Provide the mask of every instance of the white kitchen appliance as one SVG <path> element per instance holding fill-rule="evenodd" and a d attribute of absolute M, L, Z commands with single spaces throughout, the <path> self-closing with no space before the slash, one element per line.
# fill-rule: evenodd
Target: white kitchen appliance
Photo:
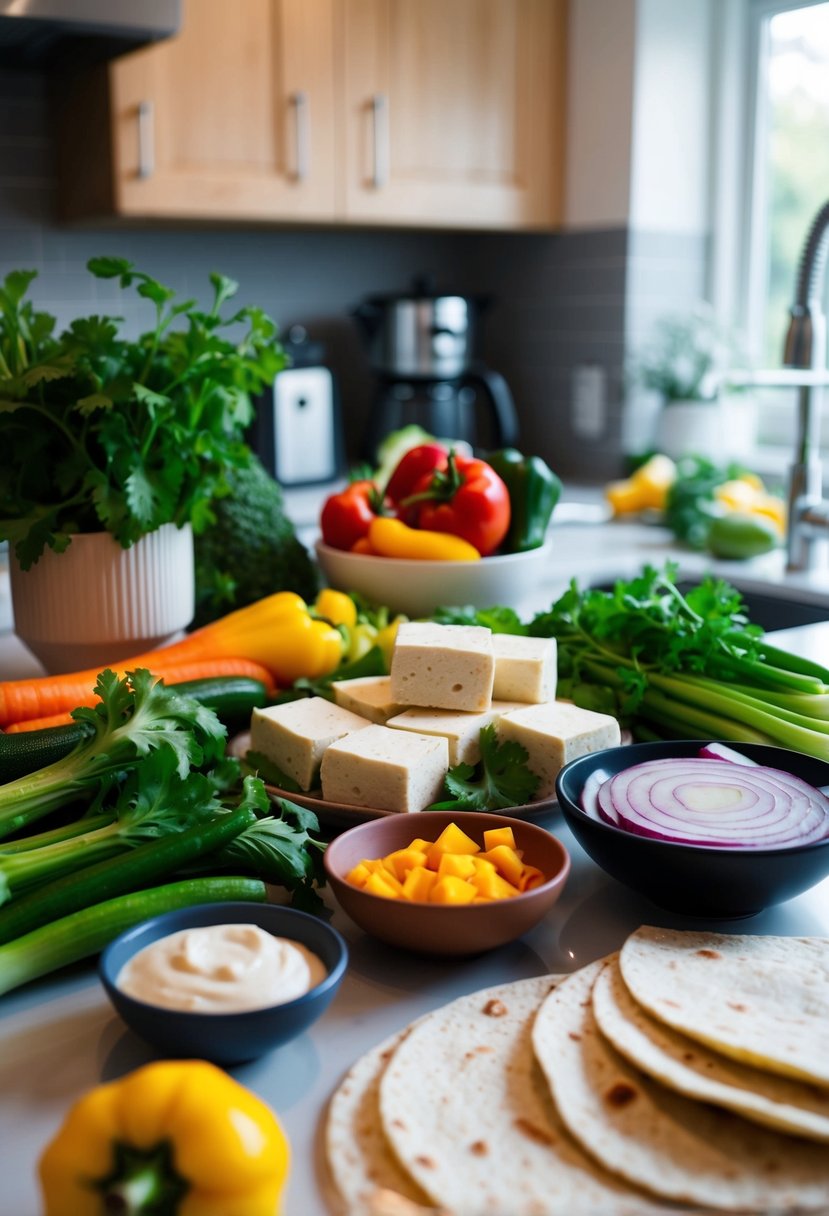
<path fill-rule="evenodd" d="M 283 486 L 331 482 L 339 475 L 342 465 L 343 446 L 338 392 L 331 370 L 324 364 L 324 349 L 321 343 L 310 341 L 303 327 L 293 326 L 283 344 L 291 364 L 276 376 L 272 389 L 259 400 L 251 442 L 266 467 Z"/>

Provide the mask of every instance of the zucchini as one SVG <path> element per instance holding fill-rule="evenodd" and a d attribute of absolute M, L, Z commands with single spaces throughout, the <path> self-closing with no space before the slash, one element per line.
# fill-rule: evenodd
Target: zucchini
<path fill-rule="evenodd" d="M 239 676 L 215 676 L 174 684 L 176 691 L 193 698 L 214 712 L 230 731 L 249 728 L 251 715 L 254 708 L 262 708 L 268 703 L 269 695 L 265 684 L 251 677 Z"/>
<path fill-rule="evenodd" d="M 37 730 L 16 732 L 11 734 L 0 733 L 0 785 L 4 784 L 43 768 L 61 759 L 89 737 L 90 728 L 82 723 L 74 722 L 65 725 Z"/>

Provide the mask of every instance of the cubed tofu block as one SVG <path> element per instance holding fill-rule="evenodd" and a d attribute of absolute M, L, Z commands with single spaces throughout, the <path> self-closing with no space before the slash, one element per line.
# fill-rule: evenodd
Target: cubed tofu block
<path fill-rule="evenodd" d="M 480 626 L 442 625 L 429 622 L 404 622 L 399 625 L 392 654 L 390 678 L 392 698 L 406 705 L 479 712 L 490 708 L 495 667 L 491 631 Z"/>
<path fill-rule="evenodd" d="M 331 682 L 335 703 L 377 724 L 386 724 L 387 720 L 405 709 L 407 705 L 398 703 L 392 698 L 390 688 L 390 678 L 386 676 L 371 676 Z"/>
<path fill-rule="evenodd" d="M 529 768 L 540 777 L 540 783 L 534 797 L 541 799 L 553 796 L 555 792 L 555 778 L 563 765 L 576 758 L 620 743 L 620 729 L 617 720 L 612 716 L 583 709 L 569 703 L 555 701 L 542 704 L 530 705 L 502 716 L 498 724 L 499 737 L 503 740 L 515 740 L 527 750 Z"/>
<path fill-rule="evenodd" d="M 454 766 L 460 763 L 477 764 L 480 759 L 480 732 L 483 727 L 498 720 L 502 714 L 521 707 L 521 703 L 516 701 L 502 702 L 493 701 L 489 709 L 479 713 L 448 710 L 439 710 L 417 707 L 406 710 L 388 719 L 387 725 L 394 729 L 410 730 L 418 733 L 443 736 L 447 739 L 449 750 L 449 765 Z"/>
<path fill-rule="evenodd" d="M 265 708 L 253 710 L 251 722 L 251 750 L 260 752 L 305 791 L 317 785 L 322 757 L 327 747 L 336 740 L 371 725 L 366 719 L 320 697 L 312 697 Z"/>
<path fill-rule="evenodd" d="M 448 764 L 448 746 L 445 738 L 397 731 L 384 726 L 373 724 L 332 744 L 325 751 L 321 765 L 322 793 L 326 800 L 399 812 L 416 812 L 424 809 L 440 797 Z"/>
<path fill-rule="evenodd" d="M 557 676 L 557 651 L 555 638 L 541 638 L 504 634 L 493 634 L 492 642 L 495 659 L 495 672 L 492 696 L 496 700 L 506 700 L 527 703 L 541 703 L 555 699 Z"/>

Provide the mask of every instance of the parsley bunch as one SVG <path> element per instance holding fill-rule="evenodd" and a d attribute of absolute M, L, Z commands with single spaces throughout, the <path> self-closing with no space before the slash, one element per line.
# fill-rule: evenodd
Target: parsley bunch
<path fill-rule="evenodd" d="M 54 317 L 36 310 L 26 295 L 37 272 L 10 272 L 0 289 L 0 538 L 10 541 L 24 570 L 36 562 L 46 547 L 62 553 L 75 533 L 107 529 L 124 548 L 166 523 L 191 524 L 197 533 L 212 521 L 211 500 L 227 491 L 226 470 L 246 464 L 250 454 L 242 435 L 252 416 L 251 395 L 261 390 L 286 363 L 273 320 L 259 308 L 249 306 L 223 316 L 224 307 L 239 285 L 221 274 L 210 274 L 214 300 L 206 312 L 121 258 L 99 257 L 88 262 L 89 273 L 100 279 L 118 279 L 123 288 L 131 287 L 155 309 L 154 327 L 133 340 L 122 336 L 122 318 L 95 315 L 77 319 L 56 337 Z"/>

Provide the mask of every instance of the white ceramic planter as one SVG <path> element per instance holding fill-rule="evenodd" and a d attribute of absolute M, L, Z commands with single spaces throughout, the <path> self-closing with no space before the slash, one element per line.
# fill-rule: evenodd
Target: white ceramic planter
<path fill-rule="evenodd" d="M 673 401 L 663 406 L 658 415 L 656 425 L 655 448 L 674 460 L 689 455 L 705 457 L 713 461 L 722 460 L 727 453 L 728 444 L 724 429 L 724 415 L 719 401 Z"/>
<path fill-rule="evenodd" d="M 195 605 L 193 540 L 191 528 L 166 524 L 125 550 L 107 532 L 78 534 L 62 555 L 47 549 L 31 570 L 22 571 L 12 554 L 10 567 L 15 631 L 50 673 L 77 670 L 130 657 L 164 642 L 191 623 Z"/>

